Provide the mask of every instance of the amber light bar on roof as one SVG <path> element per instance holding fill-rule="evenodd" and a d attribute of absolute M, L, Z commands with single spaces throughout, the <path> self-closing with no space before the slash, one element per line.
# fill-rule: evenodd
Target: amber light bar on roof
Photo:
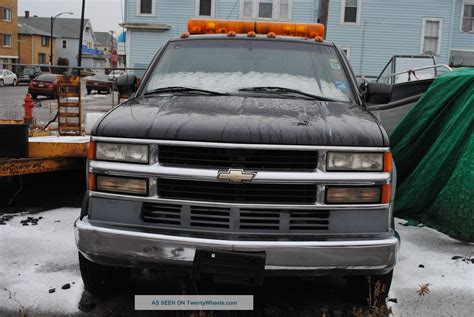
<path fill-rule="evenodd" d="M 322 37 L 324 36 L 324 26 L 318 23 L 306 24 L 298 23 L 280 22 L 258 21 L 226 20 L 206 19 L 190 19 L 188 22 L 188 32 L 191 34 L 226 34 L 230 32 L 234 32 L 240 34 L 246 34 L 250 32 L 254 32 L 257 34 L 264 34 L 273 33 L 276 35 L 291 36 L 311 38 Z"/>

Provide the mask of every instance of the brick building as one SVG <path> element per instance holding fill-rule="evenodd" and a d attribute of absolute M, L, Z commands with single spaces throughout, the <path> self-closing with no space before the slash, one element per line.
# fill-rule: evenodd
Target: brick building
<path fill-rule="evenodd" d="M 18 57 L 18 39 L 17 32 L 18 26 L 17 11 L 18 5 L 17 0 L 0 0 L 0 69 L 5 68 L 12 68 L 5 64 L 13 63 L 17 61 Z"/>
<path fill-rule="evenodd" d="M 18 35 L 19 41 L 18 45 L 19 49 L 19 64 L 49 64 L 50 48 L 51 50 L 50 41 L 50 33 L 38 29 L 25 24 L 20 24 L 18 28 Z M 55 52 L 56 46 L 55 35 L 52 42 L 53 48 L 53 52 Z M 53 66 L 58 61 L 55 57 L 53 60 Z"/>

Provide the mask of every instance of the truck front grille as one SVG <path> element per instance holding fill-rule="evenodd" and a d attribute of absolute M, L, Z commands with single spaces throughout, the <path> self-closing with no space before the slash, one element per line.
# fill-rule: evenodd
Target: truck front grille
<path fill-rule="evenodd" d="M 215 207 L 184 205 L 178 205 L 155 203 L 143 203 L 142 216 L 144 222 L 155 224 L 164 228 L 176 228 L 183 229 L 241 233 L 303 233 L 323 231 L 327 231 L 329 226 L 329 221 L 330 211 L 314 210 L 293 210 L 263 209 Z"/>
<path fill-rule="evenodd" d="M 188 200 L 209 201 L 213 202 L 279 204 L 314 204 L 316 200 L 317 185 L 313 184 L 255 184 L 251 183 L 245 184 L 233 184 L 221 182 L 215 182 L 180 180 L 159 178 L 157 181 L 157 193 L 160 198 L 171 199 Z"/>
<path fill-rule="evenodd" d="M 304 171 L 312 170 L 316 169 L 318 157 L 318 153 L 314 151 L 278 150 L 244 149 L 214 148 L 160 145 L 158 149 L 158 159 L 160 164 L 164 165 L 180 167 L 215 168 L 244 168 L 262 170 L 281 170 Z"/>

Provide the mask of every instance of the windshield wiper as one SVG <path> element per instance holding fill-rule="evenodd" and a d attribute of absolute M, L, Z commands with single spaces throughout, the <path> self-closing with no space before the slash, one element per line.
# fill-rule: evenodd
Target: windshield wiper
<path fill-rule="evenodd" d="M 227 93 L 223 93 L 214 91 L 207 90 L 195 88 L 177 86 L 174 86 L 170 87 L 166 87 L 154 89 L 146 92 L 145 95 L 157 94 L 166 93 L 189 93 L 194 94 L 198 93 L 199 94 L 214 95 L 219 96 L 228 95 Z"/>
<path fill-rule="evenodd" d="M 337 100 L 307 93 L 294 89 L 287 88 L 281 87 L 267 87 L 264 86 L 260 87 L 252 87 L 239 89 L 239 91 L 248 92 L 262 92 L 267 93 L 284 94 L 286 95 L 291 94 L 295 94 L 307 97 L 311 99 L 332 102 Z"/>

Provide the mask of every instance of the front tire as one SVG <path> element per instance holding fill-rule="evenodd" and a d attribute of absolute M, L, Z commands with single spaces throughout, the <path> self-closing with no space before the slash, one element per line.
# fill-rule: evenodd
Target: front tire
<path fill-rule="evenodd" d="M 12 86 L 17 86 L 17 80 L 15 79 L 14 78 Z"/>
<path fill-rule="evenodd" d="M 0 87 L 4 87 L 4 81 L 2 80 L 0 80 Z"/>
<path fill-rule="evenodd" d="M 361 304 L 369 304 L 370 307 L 380 307 L 381 305 L 385 305 L 385 301 L 388 295 L 391 285 L 393 273 L 393 270 L 388 273 L 381 275 L 357 276 L 348 276 L 347 279 L 350 295 L 351 299 Z"/>
<path fill-rule="evenodd" d="M 102 298 L 112 294 L 123 288 L 127 284 L 130 274 L 130 268 L 124 268 L 101 265 L 90 261 L 84 257 L 80 252 L 79 254 L 79 263 L 81 274 L 85 289 L 90 293 L 98 297 Z"/>

